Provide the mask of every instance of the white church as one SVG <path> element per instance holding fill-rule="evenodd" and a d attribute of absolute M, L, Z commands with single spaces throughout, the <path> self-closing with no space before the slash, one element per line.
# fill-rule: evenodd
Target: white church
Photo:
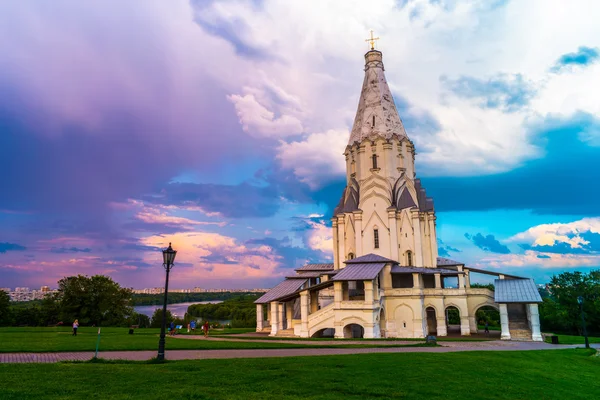
<path fill-rule="evenodd" d="M 313 337 L 332 336 L 336 338 L 362 337 L 367 338 L 423 338 L 429 335 L 445 336 L 452 332 L 466 336 L 478 331 L 476 313 L 481 307 L 490 306 L 500 311 L 501 339 L 541 341 L 538 308 L 541 299 L 533 280 L 510 275 L 471 268 L 459 262 L 438 257 L 435 214 L 433 200 L 428 197 L 415 171 L 415 149 L 404 128 L 385 77 L 381 51 L 372 49 L 365 54 L 365 74 L 354 124 L 344 154 L 346 162 L 346 187 L 332 217 L 333 241 L 333 263 L 309 264 L 300 268 L 257 300 L 257 332 L 267 332 L 272 336 Z M 496 276 L 494 290 L 470 287 L 470 276 L 477 273 Z M 449 324 L 447 309 L 458 310 L 460 323 Z"/>

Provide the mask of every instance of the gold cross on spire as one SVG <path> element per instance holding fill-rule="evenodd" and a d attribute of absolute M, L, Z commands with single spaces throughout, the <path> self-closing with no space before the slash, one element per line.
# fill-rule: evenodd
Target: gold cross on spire
<path fill-rule="evenodd" d="M 371 30 L 370 33 L 370 38 L 365 40 L 365 42 L 369 42 L 371 46 L 371 50 L 374 50 L 375 48 L 375 42 L 381 38 L 377 37 L 375 38 L 373 35 L 373 30 Z"/>

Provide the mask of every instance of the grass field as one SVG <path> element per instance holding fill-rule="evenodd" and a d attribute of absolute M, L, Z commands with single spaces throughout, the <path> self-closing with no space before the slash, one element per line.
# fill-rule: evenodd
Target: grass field
<path fill-rule="evenodd" d="M 97 328 L 85 327 L 80 328 L 77 336 L 72 336 L 70 328 L 48 328 L 0 328 L 0 352 L 55 352 L 78 351 L 94 351 L 97 339 Z M 326 347 L 330 348 L 351 347 L 377 347 L 373 345 L 346 345 L 339 343 L 328 345 L 316 345 L 308 341 L 306 344 L 249 342 L 237 341 L 223 341 L 189 340 L 167 337 L 166 342 L 166 350 L 183 349 L 203 350 L 226 349 L 253 349 Z M 152 350 L 157 349 L 160 329 L 136 329 L 134 335 L 128 335 L 128 328 L 102 328 L 99 351 L 124 350 Z"/>
<path fill-rule="evenodd" d="M 44 399 L 80 399 L 84 398 L 137 399 L 269 399 L 461 399 L 467 398 L 492 400 L 501 399 L 600 399 L 600 358 L 591 356 L 593 350 L 574 349 L 566 350 L 515 352 L 475 352 L 455 353 L 381 354 L 288 358 L 180 361 L 162 364 L 116 363 L 5 364 L 0 364 L 0 398 L 4 400 L 29 398 Z"/>
<path fill-rule="evenodd" d="M 579 336 L 567 335 L 558 334 L 559 340 L 559 344 L 583 344 L 586 342 L 585 341 L 583 336 Z M 589 343 L 600 343 L 600 337 L 588 337 Z M 548 335 L 546 338 L 546 342 L 551 343 L 551 339 Z"/>

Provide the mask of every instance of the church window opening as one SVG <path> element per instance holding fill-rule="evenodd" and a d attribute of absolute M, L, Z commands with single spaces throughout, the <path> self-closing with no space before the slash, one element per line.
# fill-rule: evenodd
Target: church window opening
<path fill-rule="evenodd" d="M 374 154 L 372 156 L 372 161 L 373 169 L 377 169 L 378 167 L 377 160 L 377 156 L 378 155 Z"/>
<path fill-rule="evenodd" d="M 348 256 L 348 258 L 346 259 L 351 260 L 355 258 L 355 257 L 354 253 L 349 253 Z"/>
<path fill-rule="evenodd" d="M 374 229 L 373 233 L 374 235 L 374 248 L 379 248 L 379 236 L 378 229 Z"/>
<path fill-rule="evenodd" d="M 374 128 L 375 124 L 375 117 L 373 114 L 372 119 L 372 125 Z"/>
<path fill-rule="evenodd" d="M 406 256 L 407 254 L 407 265 L 409 266 L 413 266 L 413 260 L 412 253 L 411 251 L 407 251 Z"/>

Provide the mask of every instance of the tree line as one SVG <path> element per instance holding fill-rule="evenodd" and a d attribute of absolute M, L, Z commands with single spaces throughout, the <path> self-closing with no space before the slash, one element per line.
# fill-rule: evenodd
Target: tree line
<path fill-rule="evenodd" d="M 41 300 L 24 303 L 11 303 L 7 293 L 0 291 L 0 326 L 43 326 L 70 325 L 76 318 L 84 326 L 124 326 L 137 325 L 144 327 L 152 325 L 159 326 L 163 314 L 156 312 L 152 320 L 146 316 L 133 312 L 134 297 L 129 289 L 123 288 L 109 277 L 98 275 L 90 277 L 79 275 L 61 279 L 58 283 L 58 291 Z M 540 290 L 544 301 L 539 308 L 542 331 L 546 332 L 581 335 L 582 329 L 580 309 L 577 299 L 580 295 L 584 299 L 583 307 L 586 317 L 588 334 L 600 336 L 600 270 L 593 270 L 588 273 L 574 272 L 566 272 L 553 276 L 547 288 Z M 254 302 L 261 294 L 250 294 L 222 293 L 220 299 L 227 299 L 221 304 L 195 304 L 190 306 L 184 319 L 176 321 L 185 324 L 192 319 L 213 320 L 232 320 L 231 327 L 254 327 L 256 323 L 256 310 Z M 488 313 L 477 316 L 478 322 L 485 319 L 494 327 L 497 323 L 498 315 Z M 191 299 L 191 301 L 203 301 L 216 299 L 202 296 L 202 300 Z M 199 295 L 218 295 L 212 293 Z M 160 299 L 163 295 L 155 295 Z"/>
<path fill-rule="evenodd" d="M 168 297 L 168 304 L 209 301 L 218 300 L 225 300 L 237 297 L 241 295 L 253 294 L 249 292 L 221 292 L 199 293 L 173 293 L 169 292 Z M 133 306 L 144 306 L 153 305 L 162 306 L 164 298 L 164 294 L 132 294 Z M 264 293 L 260 293 L 261 296 Z"/>

